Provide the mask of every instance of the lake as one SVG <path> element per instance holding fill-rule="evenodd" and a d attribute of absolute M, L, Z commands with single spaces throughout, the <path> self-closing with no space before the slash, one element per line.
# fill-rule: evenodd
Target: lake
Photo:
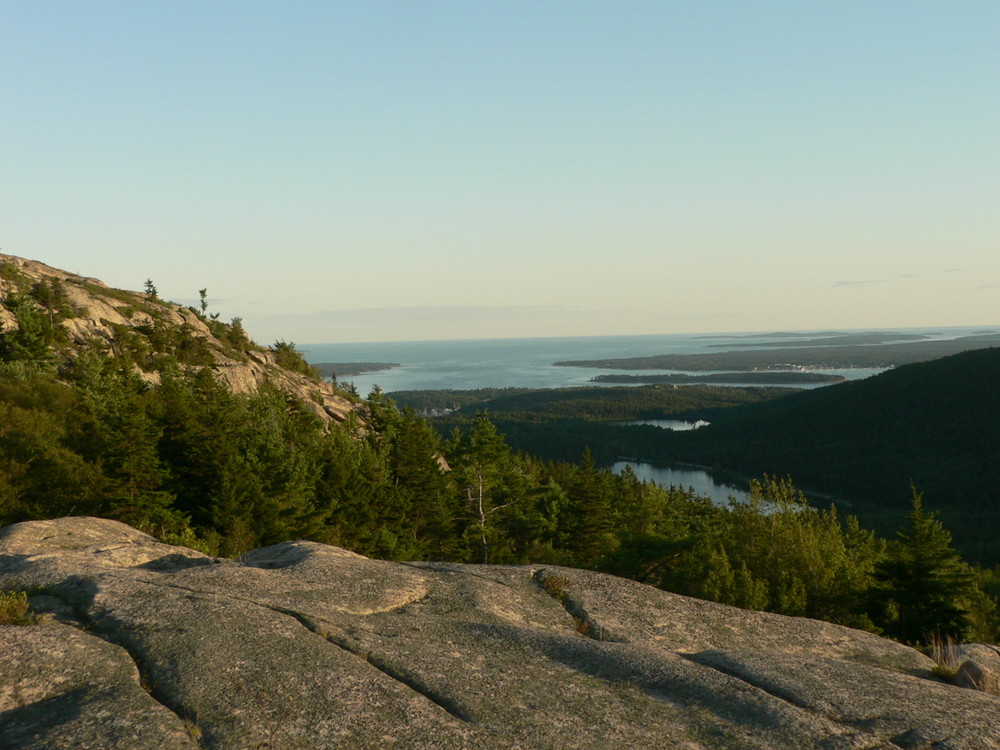
<path fill-rule="evenodd" d="M 610 423 L 619 426 L 652 426 L 673 431 L 689 431 L 710 425 L 708 421 L 702 420 L 698 420 L 694 422 L 670 419 L 640 419 Z"/>
<path fill-rule="evenodd" d="M 656 466 L 642 462 L 620 461 L 611 466 L 612 473 L 619 474 L 629 465 L 640 480 L 653 482 L 664 487 L 693 488 L 697 494 L 709 497 L 716 504 L 722 506 L 729 505 L 731 496 L 740 502 L 749 502 L 749 493 L 734 485 L 718 482 L 706 471 L 695 469 L 680 469 Z"/>

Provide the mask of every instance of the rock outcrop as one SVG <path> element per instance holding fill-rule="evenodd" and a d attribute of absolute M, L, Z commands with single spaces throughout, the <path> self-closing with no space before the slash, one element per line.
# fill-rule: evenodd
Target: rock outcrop
<path fill-rule="evenodd" d="M 325 422 L 343 422 L 358 409 L 326 379 L 313 379 L 281 367 L 275 351 L 255 346 L 235 357 L 233 345 L 220 339 L 204 317 L 189 308 L 140 293 L 107 287 L 103 282 L 57 269 L 40 262 L 0 253 L 0 302 L 13 292 L 27 293 L 35 284 L 57 282 L 66 304 L 77 311 L 74 315 L 60 319 L 57 323 L 66 333 L 67 342 L 58 353 L 63 360 L 72 359 L 81 347 L 96 341 L 112 350 L 121 343 L 124 330 L 147 338 L 155 328 L 181 330 L 184 336 L 199 340 L 207 361 L 206 366 L 235 393 L 254 393 L 266 381 L 297 398 Z M 0 332 L 19 328 L 13 312 L 0 305 Z M 159 379 L 156 370 L 147 370 L 140 373 L 146 379 L 154 382 Z"/>
<path fill-rule="evenodd" d="M 1000 747 L 1000 698 L 937 681 L 929 658 L 897 643 L 828 623 L 747 611 L 678 596 L 630 581 L 591 572 L 544 566 L 486 566 L 375 561 L 341 549 L 308 542 L 281 543 L 230 561 L 163 544 L 123 524 L 88 517 L 21 523 L 0 530 L 0 589 L 27 589 L 41 624 L 0 627 L 0 747 L 9 748 L 372 748 L 672 748 L 976 749 Z"/>

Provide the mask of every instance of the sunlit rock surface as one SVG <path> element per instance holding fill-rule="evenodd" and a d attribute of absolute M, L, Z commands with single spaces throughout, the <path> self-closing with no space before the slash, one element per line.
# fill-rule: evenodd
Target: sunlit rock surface
<path fill-rule="evenodd" d="M 252 748 L 794 748 L 863 749 L 1000 747 L 1000 698 L 936 681 L 930 660 L 910 648 L 864 633 L 816 621 L 751 612 L 686 598 L 611 576 L 565 568 L 384 562 L 309 542 L 283 543 L 229 561 L 166 545 L 119 523 L 86 517 L 16 524 L 0 531 L 0 588 L 29 589 L 36 612 L 47 613 L 39 626 L 0 626 L 0 748 Z"/>

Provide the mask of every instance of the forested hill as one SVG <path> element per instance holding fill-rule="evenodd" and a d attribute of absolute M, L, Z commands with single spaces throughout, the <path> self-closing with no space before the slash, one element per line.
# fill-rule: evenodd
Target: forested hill
<path fill-rule="evenodd" d="M 718 413 L 710 427 L 693 432 L 664 435 L 666 453 L 673 459 L 723 467 L 758 475 L 763 472 L 792 476 L 799 485 L 850 498 L 857 513 L 873 522 L 879 513 L 892 526 L 909 499 L 911 482 L 925 494 L 929 504 L 943 508 L 942 517 L 955 532 L 956 539 L 976 558 L 983 549 L 996 548 L 995 530 L 1000 519 L 1000 348 L 987 348 L 900 367 L 871 378 L 793 394 L 776 400 L 746 405 Z"/>
<path fill-rule="evenodd" d="M 207 289 L 200 289 L 200 307 L 188 307 L 159 298 L 154 282 L 147 279 L 143 293 L 108 287 L 99 280 L 67 272 L 33 260 L 0 253 L 0 362 L 16 361 L 65 371 L 91 356 L 110 358 L 151 385 L 159 382 L 164 371 L 195 371 L 207 368 L 217 380 L 236 393 L 255 394 L 265 382 L 298 399 L 324 422 L 344 422 L 357 407 L 303 360 L 292 343 L 280 341 L 271 347 L 259 346 L 250 339 L 239 317 L 226 324 L 210 311 Z"/>
<path fill-rule="evenodd" d="M 915 496 L 907 521 L 911 542 L 884 543 L 852 519 L 810 509 L 789 482 L 766 479 L 752 487 L 753 502 L 733 508 L 717 506 L 689 491 L 640 482 L 634 472 L 610 473 L 586 450 L 579 464 L 544 460 L 516 452 L 485 414 L 444 438 L 412 409 L 400 408 L 376 388 L 364 403 L 353 403 L 316 379 L 290 343 L 258 348 L 235 321 L 225 325 L 207 311 L 204 291 L 200 310 L 159 300 L 151 281 L 143 294 L 120 290 L 31 261 L 2 256 L 0 271 L 0 524 L 86 515 L 119 520 L 168 542 L 213 556 L 240 556 L 252 549 L 303 538 L 386 559 L 587 566 L 696 597 L 878 630 L 910 642 L 928 634 L 996 638 L 995 573 L 970 569 L 949 547 L 949 534 Z M 766 425 L 711 416 L 721 437 L 760 433 L 763 457 L 784 438 L 790 447 L 807 448 L 826 432 L 883 461 L 875 465 L 903 486 L 911 476 L 928 491 L 928 505 L 940 505 L 930 481 L 912 470 L 966 444 L 975 459 L 954 462 L 954 476 L 964 481 L 967 463 L 982 487 L 995 487 L 996 465 L 980 459 L 998 410 L 990 387 L 998 376 L 995 356 L 989 364 L 974 362 L 910 381 L 903 369 L 882 380 L 789 399 L 777 412 L 758 407 L 746 414 L 771 415 Z M 860 425 L 871 419 L 874 402 L 883 408 L 881 441 L 921 447 L 922 454 L 892 456 L 856 439 Z M 936 550 L 934 566 L 914 571 L 907 561 L 928 543 Z M 851 450 L 830 461 L 831 473 L 853 471 Z M 750 469 L 797 473 L 795 466 L 761 462 Z M 559 442 L 548 421 L 535 424 L 546 440 Z M 893 484 L 887 498 L 896 503 L 911 496 Z M 554 410 L 574 401 L 575 394 L 547 403 Z M 335 402 L 350 410 L 341 421 L 330 411 Z M 507 408 L 526 405 L 508 393 Z M 924 443 L 913 442 L 924 427 L 930 432 Z M 251 384 L 232 374 L 261 375 Z M 945 431 L 940 411 L 956 426 Z M 550 593 L 562 600 L 558 578 Z"/>

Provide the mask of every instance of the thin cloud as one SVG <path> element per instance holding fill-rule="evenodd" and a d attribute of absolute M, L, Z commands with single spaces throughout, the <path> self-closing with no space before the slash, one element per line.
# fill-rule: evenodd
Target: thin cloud
<path fill-rule="evenodd" d="M 846 287 L 864 285 L 881 284 L 890 283 L 900 280 L 906 280 L 920 278 L 923 274 L 903 273 L 888 277 L 871 279 L 841 280 L 834 282 L 833 287 Z"/>
<path fill-rule="evenodd" d="M 832 285 L 835 287 L 846 287 L 888 283 L 890 279 L 881 279 L 853 280 L 838 280 Z"/>

